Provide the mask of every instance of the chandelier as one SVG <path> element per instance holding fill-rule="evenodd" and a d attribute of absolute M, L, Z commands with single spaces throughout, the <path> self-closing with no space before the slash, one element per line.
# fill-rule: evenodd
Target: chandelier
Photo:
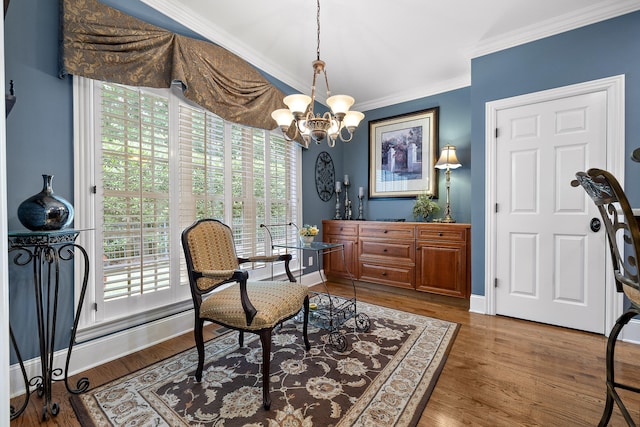
<path fill-rule="evenodd" d="M 297 139 L 301 134 L 307 147 L 311 139 L 318 144 L 327 137 L 327 142 L 330 147 L 334 147 L 337 138 L 344 142 L 348 142 L 352 140 L 355 130 L 364 116 L 362 112 L 348 110 L 355 102 L 353 97 L 346 95 L 337 95 L 331 96 L 328 79 L 325 68 L 325 62 L 320 59 L 320 0 L 317 0 L 317 59 L 312 62 L 313 70 L 313 81 L 311 91 L 311 97 L 303 94 L 295 94 L 284 97 L 283 102 L 289 108 L 274 110 L 271 115 L 282 131 L 286 140 L 291 141 Z M 332 109 L 322 115 L 318 114 L 314 115 L 316 80 L 319 73 L 324 75 L 327 92 L 326 104 Z M 289 126 L 295 126 L 293 136 L 289 137 Z"/>

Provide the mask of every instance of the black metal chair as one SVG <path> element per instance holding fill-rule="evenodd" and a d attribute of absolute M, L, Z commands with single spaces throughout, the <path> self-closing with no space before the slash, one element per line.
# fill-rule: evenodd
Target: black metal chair
<path fill-rule="evenodd" d="M 614 401 L 620 409 L 628 425 L 636 426 L 616 389 L 622 389 L 640 393 L 640 388 L 615 381 L 614 356 L 617 339 L 624 326 L 634 317 L 640 314 L 640 273 L 638 264 L 640 249 L 640 229 L 624 192 L 616 178 L 610 173 L 604 170 L 594 168 L 584 172 L 576 172 L 576 179 L 571 184 L 576 187 L 581 185 L 594 202 L 600 212 L 606 231 L 612 258 L 617 291 L 624 292 L 630 303 L 629 307 L 617 320 L 609 335 L 606 352 L 606 383 L 607 391 L 605 408 L 598 426 L 606 426 L 612 414 Z M 618 246 L 618 240 L 625 243 L 622 247 Z"/>
<path fill-rule="evenodd" d="M 311 349 L 307 334 L 309 313 L 309 299 L 307 287 L 296 282 L 288 267 L 291 254 L 245 258 L 237 257 L 231 229 L 219 221 L 211 219 L 198 220 L 182 232 L 182 239 L 194 307 L 195 321 L 194 333 L 198 355 L 198 365 L 195 375 L 197 382 L 201 381 L 203 371 L 204 357 L 203 324 L 207 320 L 239 331 L 239 346 L 243 346 L 245 332 L 251 332 L 259 335 L 262 347 L 262 367 L 263 407 L 268 410 L 270 406 L 269 382 L 272 330 L 284 321 L 296 315 L 300 310 L 304 310 L 303 337 L 306 350 Z M 248 272 L 240 269 L 239 264 L 251 261 L 269 262 L 284 261 L 289 281 L 248 281 Z"/>

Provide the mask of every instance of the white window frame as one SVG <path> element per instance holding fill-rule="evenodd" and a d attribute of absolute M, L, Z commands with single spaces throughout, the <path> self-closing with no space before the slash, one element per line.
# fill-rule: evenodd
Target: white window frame
<path fill-rule="evenodd" d="M 95 289 L 104 282 L 101 278 L 102 264 L 97 262 L 97 240 L 101 233 L 101 227 L 96 220 L 98 216 L 95 190 L 101 191 L 100 185 L 96 186 L 99 172 L 97 165 L 97 146 L 100 142 L 99 128 L 94 123 L 99 123 L 100 105 L 100 97 L 92 79 L 73 76 L 74 132 L 74 198 L 75 212 L 74 227 L 79 230 L 85 230 L 78 236 L 78 243 L 86 249 L 90 260 L 89 281 L 78 327 L 77 340 L 81 342 L 135 326 L 190 309 L 192 305 L 188 284 L 183 280 L 180 286 L 172 286 L 172 300 L 170 304 L 148 309 L 136 307 L 136 313 L 106 318 L 104 310 L 100 310 L 100 293 Z M 152 90 L 145 87 L 145 91 L 160 93 L 171 98 L 170 109 L 170 136 L 174 141 L 178 139 L 179 102 L 194 105 L 181 96 L 180 89 L 162 90 Z M 302 218 L 301 187 L 302 150 L 297 146 L 296 155 L 297 169 L 296 174 L 297 216 L 299 222 Z M 284 267 L 282 263 L 277 263 L 274 268 L 262 268 L 252 271 L 250 278 L 257 280 L 284 276 Z M 225 215 L 224 222 L 231 225 L 231 197 L 230 184 L 225 184 Z M 170 253 L 172 261 L 178 257 L 184 264 L 184 256 L 180 241 L 172 238 Z M 82 284 L 82 265 L 76 265 L 75 288 L 76 308 Z M 178 156 L 175 152 L 177 144 L 171 143 L 170 168 L 177 168 Z M 172 236 L 179 236 L 181 225 L 176 221 L 170 225 Z M 179 180 L 172 180 L 170 191 L 171 197 L 179 192 Z M 292 253 L 294 261 L 291 265 L 292 271 L 297 271 L 300 267 L 296 254 Z M 178 268 L 171 272 L 172 284 L 180 281 Z M 173 216 L 178 209 L 177 203 L 172 203 L 171 210 Z M 226 125 L 225 133 L 229 133 L 230 125 Z M 227 147 L 225 143 L 225 151 L 231 151 Z M 244 264 L 243 268 L 251 268 Z"/>

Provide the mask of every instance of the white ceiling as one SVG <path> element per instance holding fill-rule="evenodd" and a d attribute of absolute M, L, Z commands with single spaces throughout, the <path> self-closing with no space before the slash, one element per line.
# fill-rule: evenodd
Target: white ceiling
<path fill-rule="evenodd" d="M 320 58 L 324 60 L 332 94 L 349 94 L 357 100 L 353 109 L 363 111 L 398 103 L 471 85 L 470 64 L 472 58 L 617 16 L 640 9 L 640 0 L 394 0 L 320 0 Z M 310 94 L 313 73 L 311 63 L 316 57 L 316 0 L 141 0 L 145 3 L 210 40 L 235 53 L 250 63 L 303 93 Z M 318 100 L 323 101 L 327 92 L 323 81 L 317 84 Z"/>

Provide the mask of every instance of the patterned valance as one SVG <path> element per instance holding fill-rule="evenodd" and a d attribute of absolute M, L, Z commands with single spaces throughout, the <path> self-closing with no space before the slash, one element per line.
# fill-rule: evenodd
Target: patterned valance
<path fill-rule="evenodd" d="M 253 67 L 237 56 L 222 48 L 211 43 L 176 34 L 142 21 L 94 0 L 62 0 L 62 40 L 60 77 L 70 74 L 83 76 L 94 79 L 136 86 L 167 88 L 173 83 L 180 82 L 184 89 L 184 96 L 225 119 L 239 124 L 266 129 L 274 129 L 276 124 L 269 114 L 274 110 L 283 107 L 283 93 L 269 82 Z"/>

